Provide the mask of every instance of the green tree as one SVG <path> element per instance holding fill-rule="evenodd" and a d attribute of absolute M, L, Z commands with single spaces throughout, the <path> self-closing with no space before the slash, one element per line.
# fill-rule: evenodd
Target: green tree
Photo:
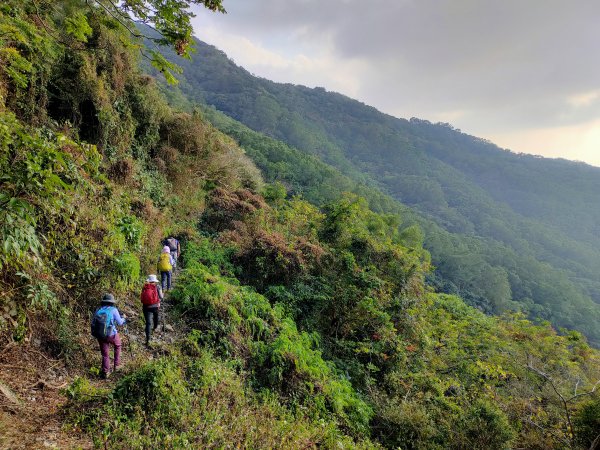
<path fill-rule="evenodd" d="M 585 448 L 595 449 L 600 447 L 600 398 L 597 396 L 582 406 L 580 410 L 575 414 L 574 421 L 574 426 L 576 433 L 576 438 L 578 443 Z"/>
<path fill-rule="evenodd" d="M 148 37 L 154 42 L 160 45 L 172 46 L 179 56 L 189 56 L 192 28 L 190 20 L 194 15 L 190 10 L 191 5 L 201 5 L 212 11 L 226 12 L 222 4 L 222 0 L 127 0 L 123 1 L 103 0 L 95 0 L 97 6 L 127 27 L 131 19 L 136 22 L 151 26 L 159 33 L 159 37 Z M 138 32 L 132 30 L 133 34 L 138 35 Z"/>
<path fill-rule="evenodd" d="M 57 15 L 63 16 L 62 27 L 58 35 L 51 33 L 54 38 L 61 40 L 62 33 L 78 44 L 87 43 L 93 32 L 90 22 L 96 17 L 103 16 L 115 21 L 125 28 L 132 35 L 138 38 L 144 38 L 154 48 L 139 47 L 143 55 L 148 58 L 153 66 L 164 75 L 168 83 L 177 83 L 174 73 L 181 73 L 181 68 L 175 63 L 166 59 L 160 51 L 160 47 L 168 47 L 174 50 L 178 56 L 190 59 L 193 45 L 191 18 L 195 17 L 190 7 L 200 5 L 212 11 L 226 13 L 221 0 L 127 0 L 123 1 L 105 0 L 86 1 L 76 0 L 43 0 L 38 3 L 34 3 L 33 8 L 39 17 L 41 11 L 55 11 Z M 88 7 L 87 11 L 82 8 L 86 3 Z M 16 65 L 14 57 L 12 65 Z"/>

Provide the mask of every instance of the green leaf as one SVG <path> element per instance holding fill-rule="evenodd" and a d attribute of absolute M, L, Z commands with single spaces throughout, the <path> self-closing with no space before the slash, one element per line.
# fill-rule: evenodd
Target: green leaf
<path fill-rule="evenodd" d="M 68 17 L 65 21 L 65 29 L 66 33 L 81 42 L 87 42 L 88 37 L 92 35 L 93 31 L 88 22 L 86 16 L 80 12 L 71 17 Z"/>
<path fill-rule="evenodd" d="M 164 76 L 167 83 L 174 85 L 178 84 L 178 80 L 175 78 L 174 73 L 178 74 L 182 73 L 182 68 L 171 62 L 166 59 L 162 54 L 154 50 L 150 52 L 152 56 L 151 61 L 152 66 L 161 72 Z"/>

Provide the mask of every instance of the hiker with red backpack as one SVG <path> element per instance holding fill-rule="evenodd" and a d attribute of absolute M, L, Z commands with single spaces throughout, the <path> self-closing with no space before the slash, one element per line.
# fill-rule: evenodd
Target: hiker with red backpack
<path fill-rule="evenodd" d="M 163 291 L 171 289 L 172 275 L 172 271 L 174 263 L 169 246 L 164 246 L 158 260 L 157 268 L 160 273 L 161 277 L 161 286 Z"/>
<path fill-rule="evenodd" d="M 120 337 L 118 333 L 117 326 L 121 326 L 126 323 L 125 316 L 121 316 L 115 305 L 116 301 L 113 295 L 106 293 L 102 298 L 100 307 L 95 312 L 91 324 L 91 334 L 98 340 L 102 357 L 102 365 L 101 374 L 102 378 L 107 379 L 110 375 L 110 346 L 113 346 L 114 360 L 114 370 L 117 371 L 120 367 L 121 341 Z"/>
<path fill-rule="evenodd" d="M 160 302 L 163 298 L 163 294 L 161 289 L 158 285 L 159 281 L 156 275 L 153 274 L 148 276 L 141 292 L 141 301 L 143 305 L 143 312 L 146 324 L 145 327 L 146 340 L 145 345 L 150 346 L 151 324 L 152 321 L 152 332 L 158 327 Z"/>

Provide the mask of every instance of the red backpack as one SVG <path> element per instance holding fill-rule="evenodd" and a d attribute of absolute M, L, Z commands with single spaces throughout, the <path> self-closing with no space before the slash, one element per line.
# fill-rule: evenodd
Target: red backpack
<path fill-rule="evenodd" d="M 158 294 L 157 288 L 154 284 L 150 283 L 146 283 L 142 288 L 141 297 L 141 301 L 143 305 L 148 306 L 156 304 L 160 301 Z"/>

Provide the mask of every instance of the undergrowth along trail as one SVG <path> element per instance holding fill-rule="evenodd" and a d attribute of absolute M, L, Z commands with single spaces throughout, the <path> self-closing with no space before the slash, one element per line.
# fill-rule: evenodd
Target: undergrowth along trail
<path fill-rule="evenodd" d="M 53 357 L 41 346 L 41 340 L 36 336 L 40 331 L 33 328 L 26 344 L 9 343 L 0 349 L 0 440 L 0 448 L 20 449 L 43 448 L 92 448 L 93 444 L 89 436 L 70 427 L 65 428 L 64 406 L 67 400 L 68 387 L 77 379 L 85 379 L 99 391 L 110 391 L 120 378 L 148 361 L 169 353 L 169 345 L 183 338 L 187 332 L 186 325 L 175 316 L 167 315 L 173 322 L 163 330 L 162 322 L 153 337 L 155 344 L 150 350 L 144 344 L 144 325 L 138 291 L 131 291 L 120 299 L 118 306 L 128 317 L 128 334 L 121 330 L 123 344 L 122 353 L 123 368 L 108 380 L 100 380 L 99 375 L 100 358 L 96 339 L 84 335 L 81 343 L 83 352 L 81 359 L 77 358 L 68 365 L 61 356 Z M 167 294 L 161 308 L 170 309 L 170 294 Z M 174 272 L 174 281 L 179 272 Z M 83 324 L 75 324 L 78 329 Z"/>

